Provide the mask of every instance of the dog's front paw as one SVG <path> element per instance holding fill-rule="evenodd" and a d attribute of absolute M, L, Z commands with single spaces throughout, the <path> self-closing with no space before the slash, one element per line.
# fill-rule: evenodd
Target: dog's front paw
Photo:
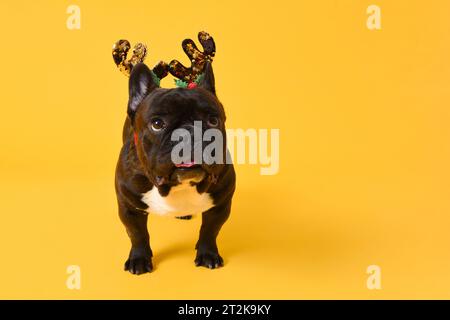
<path fill-rule="evenodd" d="M 197 254 L 195 261 L 195 265 L 198 266 L 203 266 L 208 268 L 211 269 L 219 268 L 223 266 L 224 264 L 222 257 L 217 253 L 219 252 L 209 251 L 199 250 L 198 249 Z"/>
<path fill-rule="evenodd" d="M 131 249 L 129 257 L 124 266 L 125 271 L 128 271 L 133 274 L 138 275 L 153 271 L 153 267 L 151 259 L 151 253 L 146 250 L 135 249 Z"/>

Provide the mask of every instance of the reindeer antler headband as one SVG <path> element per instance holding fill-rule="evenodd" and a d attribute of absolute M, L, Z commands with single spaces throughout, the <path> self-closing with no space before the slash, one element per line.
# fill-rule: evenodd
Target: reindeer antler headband
<path fill-rule="evenodd" d="M 144 61 L 146 57 L 147 53 L 147 48 L 143 43 L 138 43 L 134 46 L 133 51 L 131 58 L 127 60 L 127 56 L 131 46 L 128 40 L 119 40 L 113 45 L 112 54 L 114 62 L 122 73 L 129 77 L 132 69 L 135 65 Z M 157 77 L 156 82 L 159 85 L 160 80 L 168 75 L 168 66 L 166 62 L 161 61 L 152 69 L 153 75 Z"/>
<path fill-rule="evenodd" d="M 199 84 L 201 75 L 203 72 L 205 64 L 208 61 L 212 62 L 214 56 L 216 51 L 215 43 L 212 37 L 206 32 L 203 31 L 198 33 L 198 39 L 203 48 L 203 52 L 199 51 L 193 40 L 189 39 L 185 39 L 182 43 L 182 47 L 191 62 L 191 67 L 186 67 L 176 60 L 172 60 L 169 64 L 169 72 L 175 77 L 180 80 L 176 80 L 177 86 L 183 87 L 187 87 L 192 83 Z"/>
<path fill-rule="evenodd" d="M 190 88 L 194 88 L 200 83 L 206 62 L 208 61 L 212 62 L 214 56 L 216 51 L 215 43 L 213 39 L 207 32 L 202 31 L 198 33 L 198 39 L 203 48 L 203 53 L 198 49 L 193 40 L 189 39 L 185 39 L 182 43 L 182 47 L 191 62 L 191 67 L 186 67 L 177 60 L 172 60 L 169 65 L 161 61 L 152 69 L 153 75 L 157 77 L 156 82 L 159 86 L 160 79 L 166 77 L 169 71 L 176 78 L 175 82 L 178 87 Z M 131 47 L 130 43 L 126 40 L 119 40 L 114 44 L 112 52 L 113 58 L 120 71 L 126 75 L 129 76 L 133 67 L 137 64 L 143 62 L 147 53 L 147 49 L 144 44 L 138 43 L 134 46 L 131 58 L 127 60 L 127 55 Z"/>

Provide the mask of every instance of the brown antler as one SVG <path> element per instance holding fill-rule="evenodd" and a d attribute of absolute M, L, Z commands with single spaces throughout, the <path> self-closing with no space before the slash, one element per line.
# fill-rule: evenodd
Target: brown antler
<path fill-rule="evenodd" d="M 201 30 L 198 35 L 198 39 L 203 48 L 203 52 L 199 51 L 195 44 L 193 40 L 189 39 L 185 39 L 182 43 L 182 47 L 184 51 L 189 58 L 191 62 L 191 67 L 186 67 L 176 60 L 172 60 L 169 64 L 169 72 L 175 77 L 187 83 L 194 82 L 197 78 L 203 71 L 206 61 L 212 61 L 216 51 L 214 39 L 207 33 Z"/>
<path fill-rule="evenodd" d="M 147 54 L 147 48 L 143 43 L 138 43 L 134 46 L 133 51 L 131 58 L 127 60 L 127 55 L 131 47 L 129 41 L 125 40 L 118 40 L 113 46 L 112 53 L 113 59 L 119 70 L 127 76 L 129 76 L 134 66 L 139 63 L 143 62 Z M 166 77 L 168 73 L 168 66 L 166 62 L 160 61 L 152 70 L 155 75 L 160 79 Z"/>

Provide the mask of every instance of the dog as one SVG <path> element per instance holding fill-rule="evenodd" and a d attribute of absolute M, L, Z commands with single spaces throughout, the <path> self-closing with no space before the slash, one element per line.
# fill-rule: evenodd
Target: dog
<path fill-rule="evenodd" d="M 176 143 L 171 138 L 173 132 L 179 128 L 193 133 L 195 122 L 202 122 L 202 132 L 211 128 L 218 129 L 226 140 L 225 119 L 224 109 L 216 94 L 214 74 L 211 63 L 206 62 L 202 79 L 198 85 L 193 88 L 161 88 L 149 68 L 143 62 L 134 66 L 130 74 L 129 85 L 128 115 L 123 128 L 123 143 L 116 168 L 115 183 L 120 218 L 131 241 L 131 249 L 125 264 L 125 270 L 133 274 L 138 275 L 153 271 L 152 254 L 147 226 L 148 214 L 152 214 L 187 219 L 198 213 L 202 213 L 202 222 L 196 247 L 195 265 L 212 269 L 222 267 L 224 263 L 217 246 L 216 239 L 222 226 L 227 220 L 230 214 L 232 199 L 235 189 L 236 177 L 233 165 L 224 160 L 217 163 L 196 163 L 192 161 L 183 163 L 174 163 L 171 158 L 172 149 Z"/>

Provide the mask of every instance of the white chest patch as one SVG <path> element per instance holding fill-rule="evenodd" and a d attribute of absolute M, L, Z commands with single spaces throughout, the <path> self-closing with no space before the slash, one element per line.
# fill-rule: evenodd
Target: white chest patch
<path fill-rule="evenodd" d="M 172 187 L 168 195 L 164 197 L 161 196 L 157 188 L 155 186 L 149 191 L 143 194 L 142 201 L 149 206 L 148 207 L 147 212 L 164 216 L 184 216 L 197 214 L 206 211 L 212 207 L 213 207 L 213 201 L 209 193 L 205 193 L 199 194 L 197 191 L 196 186 L 192 186 L 188 181 L 179 185 Z"/>

